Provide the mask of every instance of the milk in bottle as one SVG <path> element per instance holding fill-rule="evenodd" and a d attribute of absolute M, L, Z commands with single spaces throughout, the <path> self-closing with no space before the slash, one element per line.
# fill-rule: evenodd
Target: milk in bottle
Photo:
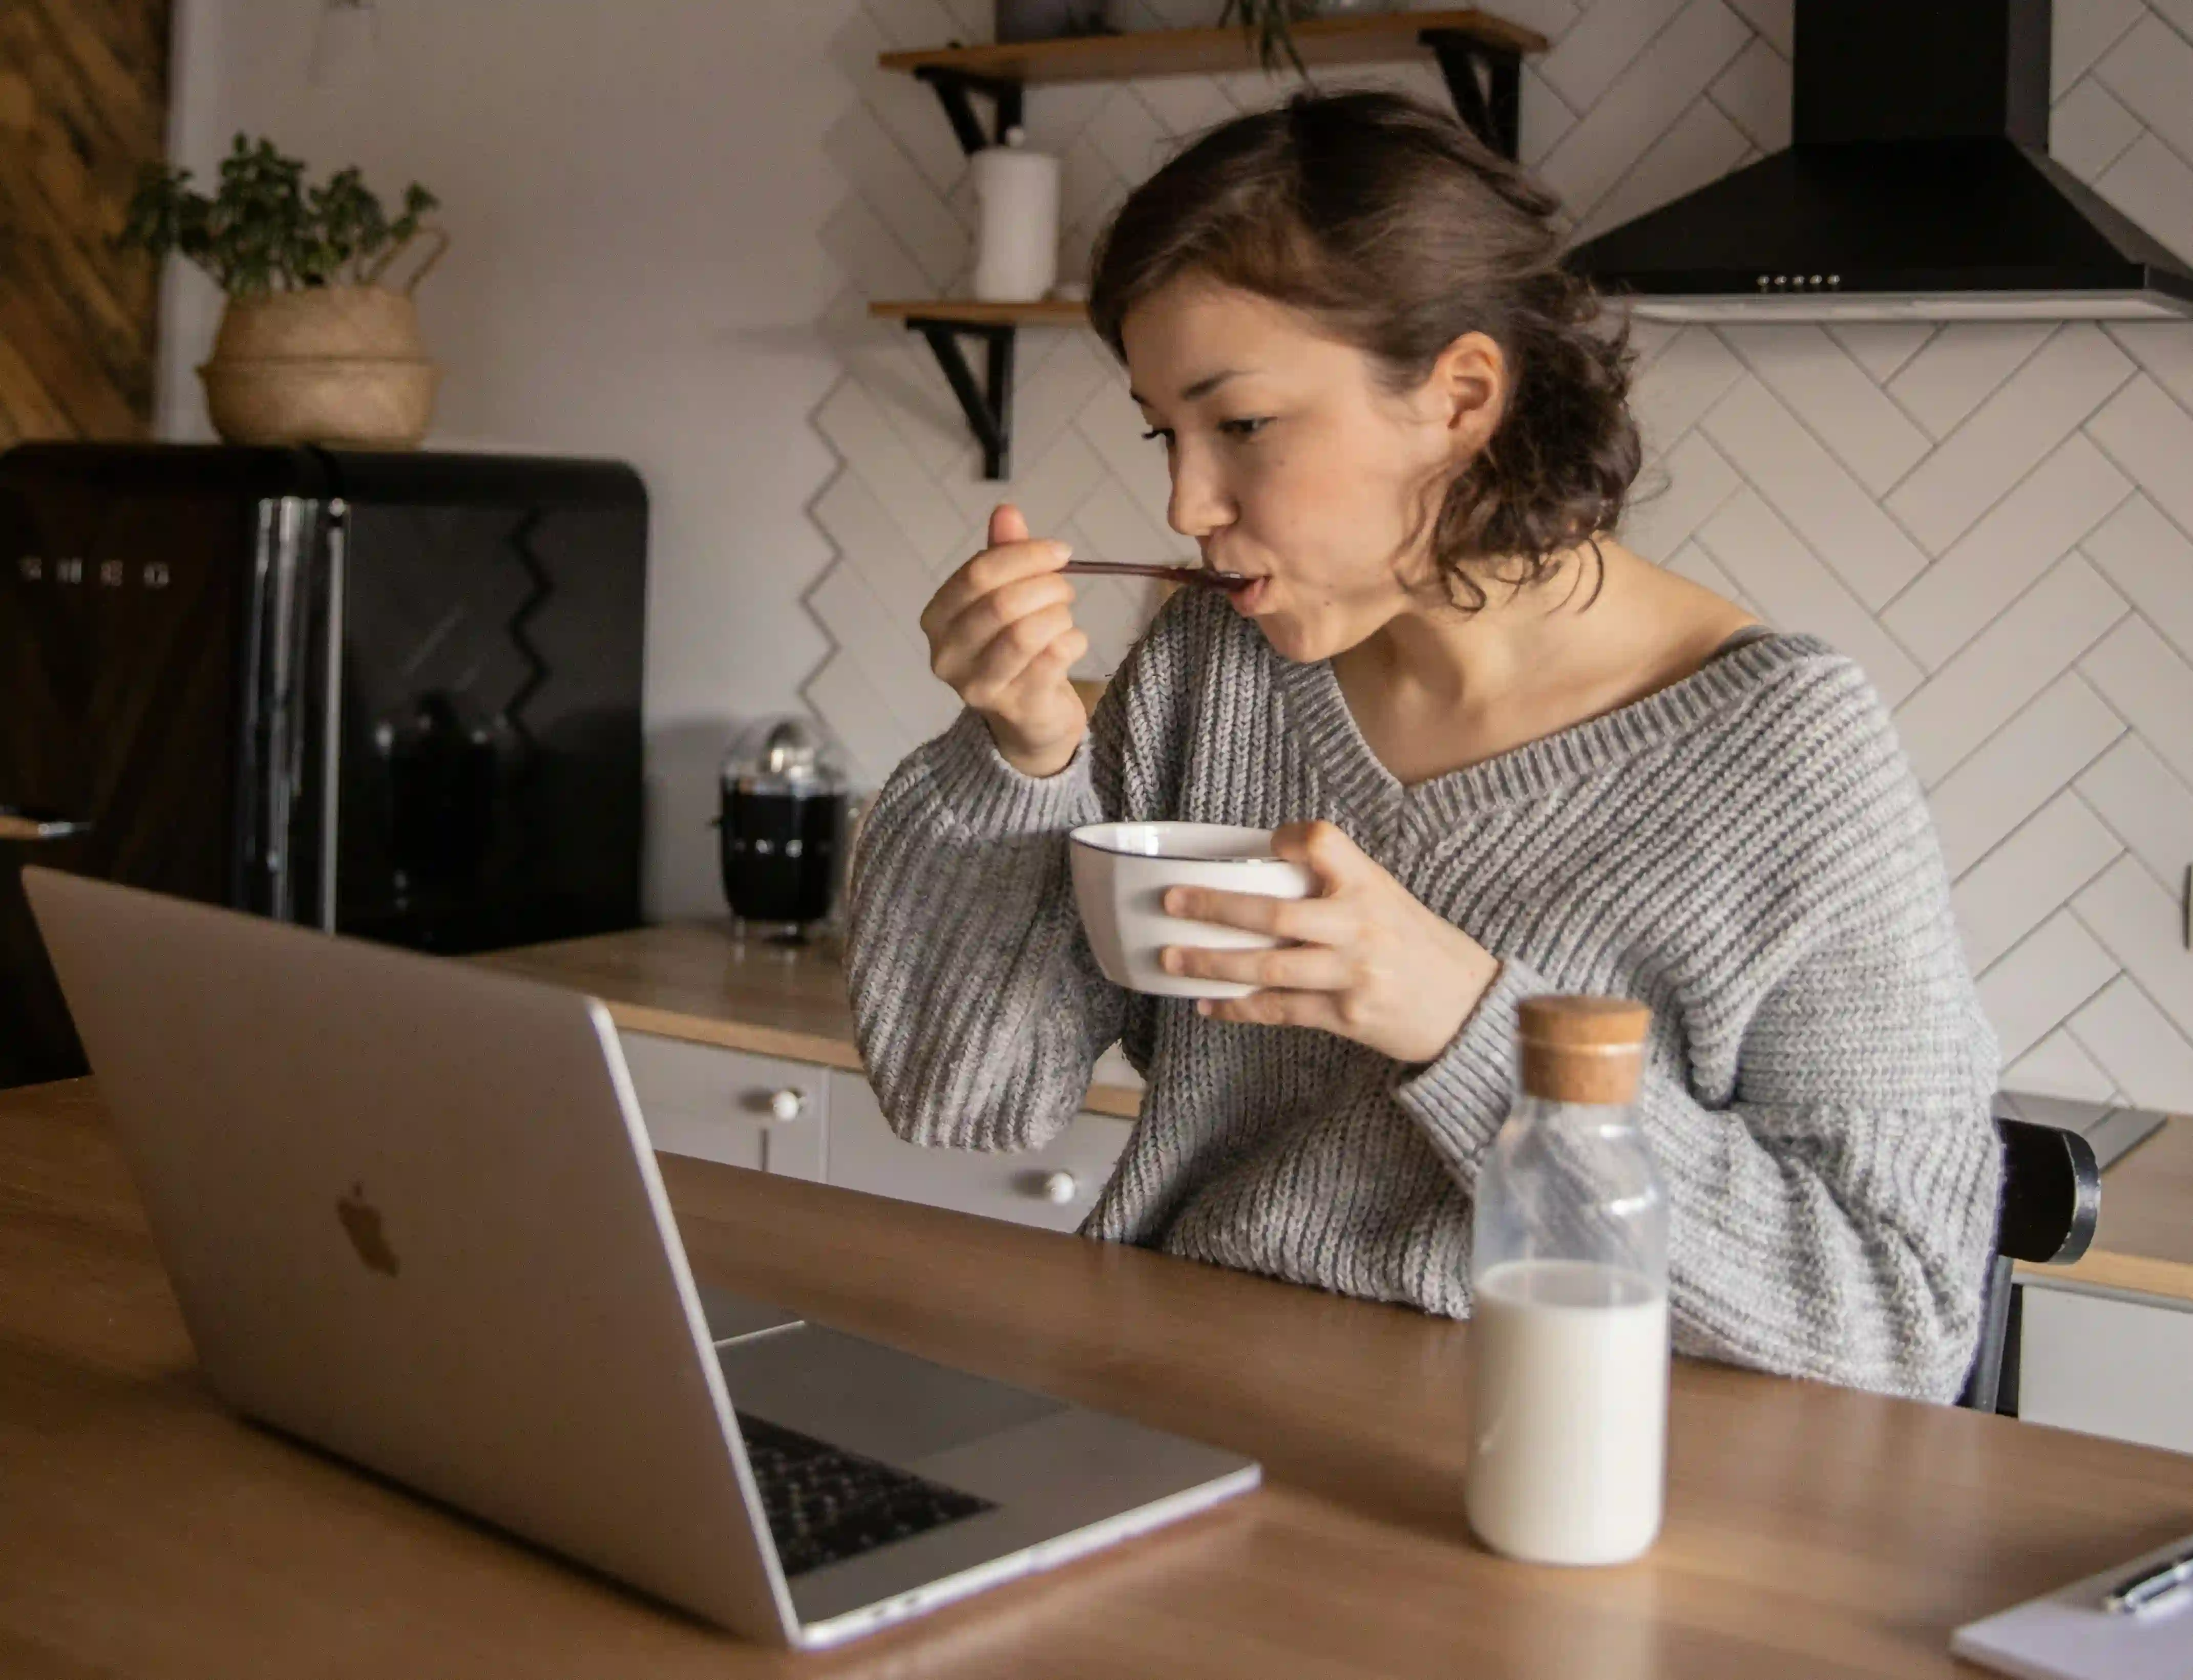
<path fill-rule="evenodd" d="M 1634 1106 L 1649 1012 L 1629 999 L 1552 996 L 1526 1000 L 1519 1012 L 1519 1098 L 1480 1170 L 1474 1237 L 1471 1448 L 1464 1498 L 1473 1529 L 1492 1549 L 1529 1561 L 1575 1564 L 1618 1563 L 1642 1553 L 1656 1537 L 1661 1519 L 1669 1350 L 1665 1195 L 1635 1123 Z"/>

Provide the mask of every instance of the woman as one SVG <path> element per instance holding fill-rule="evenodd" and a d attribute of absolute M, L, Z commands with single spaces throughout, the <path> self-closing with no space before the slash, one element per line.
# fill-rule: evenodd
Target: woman
<path fill-rule="evenodd" d="M 1997 1060 L 1952 927 L 1938 847 L 1882 706 L 1856 667 L 1812 637 L 1779 634 L 1610 540 L 1639 463 L 1624 346 L 1557 262 L 1553 198 L 1445 118 L 1389 94 L 1299 99 L 1215 130 L 1131 196 L 1101 250 L 1091 307 L 1169 460 L 1173 527 L 1199 541 L 1205 563 L 1257 580 L 1240 594 L 1188 588 L 1170 601 L 1087 721 L 1066 674 L 1087 646 L 1073 623 L 1063 545 L 1035 538 L 1010 506 L 923 615 L 936 671 L 967 703 L 958 723 L 897 768 L 868 817 L 852 899 L 851 989 L 864 1060 L 893 1124 L 912 1141 L 993 1150 L 1039 1146 L 1074 1114 L 1095 1058 L 1116 1040 L 1149 1083 L 1140 1122 L 1083 1232 L 1457 1317 L 1469 1314 L 1472 1186 L 1508 1106 L 1516 1003 L 1548 990 L 1629 993 L 1655 1011 L 1641 1120 L 1670 1191 L 1670 1301 L 1678 1351 L 1916 1397 L 1952 1399 L 1971 1360 L 2001 1167 L 1990 1111 Z M 1271 951 L 1168 951 L 1174 971 L 1252 983 L 1253 996 L 1213 1005 L 1128 993 L 1103 980 L 1078 929 L 1064 834 L 1105 820 L 1182 819 L 1269 826 L 1321 887 L 1301 903 L 1176 889 L 1168 909 L 1293 941 Z"/>

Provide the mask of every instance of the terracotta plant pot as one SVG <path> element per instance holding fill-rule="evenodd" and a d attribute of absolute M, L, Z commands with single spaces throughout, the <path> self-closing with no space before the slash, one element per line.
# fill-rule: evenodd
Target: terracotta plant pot
<path fill-rule="evenodd" d="M 416 447 L 429 426 L 438 370 L 425 354 L 415 306 L 408 294 L 375 284 L 306 289 L 228 301 L 209 360 L 199 369 L 213 426 L 226 442 L 256 444 L 316 443 L 392 449 Z"/>

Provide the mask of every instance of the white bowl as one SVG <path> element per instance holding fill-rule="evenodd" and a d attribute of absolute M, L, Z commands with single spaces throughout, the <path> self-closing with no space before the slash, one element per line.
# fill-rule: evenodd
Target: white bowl
<path fill-rule="evenodd" d="M 1193 886 L 1294 900 L 1311 895 L 1314 882 L 1306 869 L 1271 854 L 1271 830 L 1192 822 L 1093 824 L 1072 831 L 1069 850 L 1077 904 L 1091 948 L 1104 974 L 1116 984 L 1142 993 L 1189 998 L 1238 998 L 1259 989 L 1246 984 L 1165 973 L 1159 955 L 1168 946 L 1233 950 L 1268 949 L 1287 942 L 1252 931 L 1174 917 L 1161 908 L 1164 892 L 1175 886 Z"/>

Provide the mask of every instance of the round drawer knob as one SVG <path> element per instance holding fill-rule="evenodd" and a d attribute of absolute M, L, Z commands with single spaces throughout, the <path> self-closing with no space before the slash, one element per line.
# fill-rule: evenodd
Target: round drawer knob
<path fill-rule="evenodd" d="M 1042 1180 L 1040 1189 L 1043 1198 L 1053 1205 L 1063 1205 L 1072 1201 L 1078 1192 L 1077 1180 L 1072 1173 L 1062 1169 L 1047 1174 Z"/>
<path fill-rule="evenodd" d="M 778 1122 L 788 1122 L 798 1118 L 803 1111 L 806 1102 L 806 1094 L 795 1089 L 787 1088 L 776 1091 L 770 1099 L 769 1106 L 772 1117 Z"/>

